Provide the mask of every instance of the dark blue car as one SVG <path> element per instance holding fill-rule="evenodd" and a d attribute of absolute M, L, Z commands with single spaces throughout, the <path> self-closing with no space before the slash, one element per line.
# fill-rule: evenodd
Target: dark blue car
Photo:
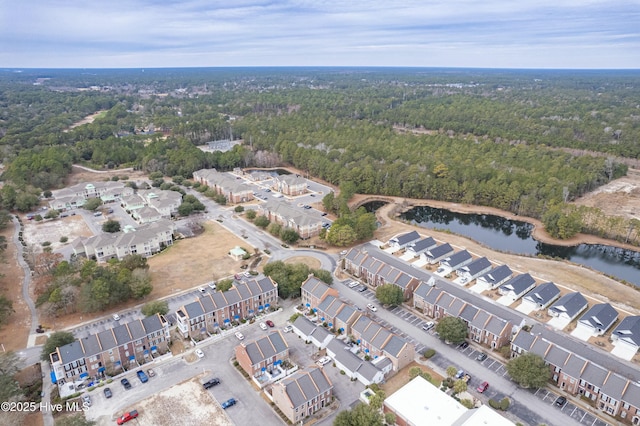
<path fill-rule="evenodd" d="M 234 398 L 230 398 L 230 399 L 226 401 L 221 404 L 222 408 L 225 409 L 232 406 L 236 404 L 236 400 Z"/>

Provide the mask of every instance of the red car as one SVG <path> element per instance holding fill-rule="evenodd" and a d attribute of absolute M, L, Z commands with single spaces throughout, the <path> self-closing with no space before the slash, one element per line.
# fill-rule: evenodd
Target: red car
<path fill-rule="evenodd" d="M 487 381 L 483 381 L 478 387 L 477 390 L 479 393 L 483 393 L 489 387 L 489 383 Z"/>
<path fill-rule="evenodd" d="M 138 417 L 138 413 L 136 409 L 125 414 L 117 419 L 117 425 L 121 425 L 133 419 Z"/>
<path fill-rule="evenodd" d="M 267 320 L 266 323 L 269 327 L 273 328 L 274 327 L 274 323 L 270 320 Z"/>

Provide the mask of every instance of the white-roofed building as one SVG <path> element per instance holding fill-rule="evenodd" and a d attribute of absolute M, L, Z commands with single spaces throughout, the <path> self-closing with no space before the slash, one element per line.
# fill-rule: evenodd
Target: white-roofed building
<path fill-rule="evenodd" d="M 460 425 L 469 426 L 483 425 L 500 426 L 514 425 L 513 423 L 490 408 L 486 406 L 476 409 L 468 409 L 451 397 L 442 392 L 435 386 L 419 375 L 390 396 L 385 399 L 383 406 L 383 413 L 393 413 L 396 418 L 396 425 L 403 426 L 456 426 Z"/>

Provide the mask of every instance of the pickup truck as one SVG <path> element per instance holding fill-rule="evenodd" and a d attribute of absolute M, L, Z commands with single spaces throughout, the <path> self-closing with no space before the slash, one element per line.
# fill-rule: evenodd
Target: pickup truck
<path fill-rule="evenodd" d="M 145 373 L 144 371 L 140 370 L 136 373 L 142 383 L 146 383 L 148 381 L 148 377 Z"/>
<path fill-rule="evenodd" d="M 127 413 L 126 413 L 117 419 L 117 423 L 118 425 L 122 425 L 138 417 L 139 414 L 138 414 L 137 410 L 134 410 Z"/>

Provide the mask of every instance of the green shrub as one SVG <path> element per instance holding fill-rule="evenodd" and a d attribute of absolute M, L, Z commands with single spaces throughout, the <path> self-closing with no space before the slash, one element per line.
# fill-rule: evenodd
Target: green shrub
<path fill-rule="evenodd" d="M 61 242 L 59 243 L 66 243 L 68 241 L 68 237 L 66 236 L 62 236 L 59 241 Z"/>
<path fill-rule="evenodd" d="M 506 397 L 500 401 L 499 407 L 502 411 L 506 411 L 509 407 L 510 406 L 510 402 L 508 398 Z"/>
<path fill-rule="evenodd" d="M 424 358 L 428 359 L 432 357 L 436 354 L 436 352 L 433 348 L 425 350 L 423 354 Z"/>
<path fill-rule="evenodd" d="M 346 374 L 344 370 L 340 370 L 340 374 L 343 375 L 345 375 Z"/>
<path fill-rule="evenodd" d="M 491 408 L 496 409 L 500 409 L 500 403 L 497 401 L 493 399 L 489 399 L 488 403 Z"/>
<path fill-rule="evenodd" d="M 51 245 L 51 242 L 47 241 L 45 241 L 40 244 L 44 247 L 47 247 Z"/>

